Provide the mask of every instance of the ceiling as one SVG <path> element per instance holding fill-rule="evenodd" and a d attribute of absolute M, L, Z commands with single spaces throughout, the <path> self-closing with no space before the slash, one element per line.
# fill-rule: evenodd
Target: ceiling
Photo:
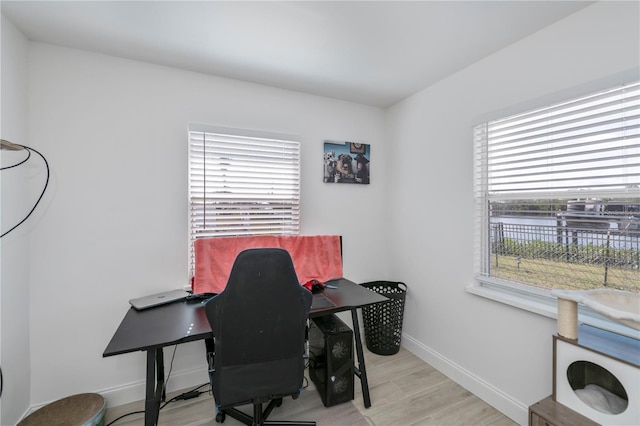
<path fill-rule="evenodd" d="M 69 1 L 1 1 L 2 12 L 31 40 L 133 59 L 381 107 L 386 107 L 563 18 L 593 3 L 580 1 L 295 1 Z"/>

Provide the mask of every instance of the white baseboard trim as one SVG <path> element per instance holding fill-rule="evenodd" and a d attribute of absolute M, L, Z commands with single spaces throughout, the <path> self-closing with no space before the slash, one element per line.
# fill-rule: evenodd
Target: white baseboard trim
<path fill-rule="evenodd" d="M 492 406 L 519 424 L 524 425 L 528 423 L 528 406 L 512 398 L 490 384 L 405 333 L 402 333 L 402 346 L 478 397 Z M 146 385 L 144 379 L 114 387 L 95 391 L 107 399 L 107 409 L 139 401 L 144 401 Z M 197 387 L 209 381 L 206 366 L 172 372 L 167 388 L 167 392 Z M 23 418 L 45 405 L 31 406 L 24 415 Z M 364 330 L 361 326 L 361 335 L 364 341 Z"/>
<path fill-rule="evenodd" d="M 402 346 L 475 395 L 520 425 L 524 425 L 528 424 L 528 406 L 504 393 L 499 389 L 470 372 L 403 332 L 402 337 Z"/>
<path fill-rule="evenodd" d="M 142 380 L 125 384 L 118 386 L 101 390 L 95 391 L 106 399 L 107 408 L 111 408 L 130 403 L 145 400 L 146 381 Z M 205 367 L 173 372 L 167 385 L 167 392 L 191 388 L 204 384 L 208 381 L 208 373 Z M 22 419 L 26 417 L 30 414 L 49 403 L 45 403 L 29 407 Z"/>
<path fill-rule="evenodd" d="M 146 381 L 142 380 L 98 391 L 107 401 L 107 407 L 110 408 L 134 402 L 145 400 Z M 167 392 L 197 387 L 208 382 L 208 374 L 206 366 L 180 371 L 173 371 L 167 385 Z"/>
<path fill-rule="evenodd" d="M 122 405 L 145 400 L 145 396 L 146 382 L 143 380 L 124 384 L 119 386 L 96 391 L 96 392 L 104 397 L 106 401 L 107 409 Z M 208 374 L 206 366 L 177 372 L 172 372 L 170 379 L 167 385 L 167 393 L 179 390 L 197 387 L 208 382 Z M 22 420 L 35 411 L 49 404 L 51 402 L 32 406 L 27 410 L 20 420 Z"/>

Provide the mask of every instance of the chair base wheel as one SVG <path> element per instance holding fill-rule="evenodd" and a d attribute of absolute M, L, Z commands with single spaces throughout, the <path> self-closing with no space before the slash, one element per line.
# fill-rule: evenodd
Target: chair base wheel
<path fill-rule="evenodd" d="M 223 412 L 218 412 L 216 415 L 215 419 L 217 423 L 222 423 L 225 421 L 226 417 L 225 413 Z"/>

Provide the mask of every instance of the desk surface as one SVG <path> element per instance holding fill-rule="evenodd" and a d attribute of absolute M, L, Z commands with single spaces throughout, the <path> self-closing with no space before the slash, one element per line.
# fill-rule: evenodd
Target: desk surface
<path fill-rule="evenodd" d="M 103 357 L 144 350 L 204 339 L 211 336 L 211 329 L 205 313 L 204 302 L 192 302 L 182 301 L 140 311 L 130 308 L 115 333 L 104 352 Z M 386 297 L 374 292 L 351 281 L 343 278 L 326 283 L 336 286 L 336 289 L 325 288 L 324 295 L 336 304 L 331 308 L 315 309 L 310 312 L 310 317 L 320 316 L 353 309 L 385 301 Z"/>

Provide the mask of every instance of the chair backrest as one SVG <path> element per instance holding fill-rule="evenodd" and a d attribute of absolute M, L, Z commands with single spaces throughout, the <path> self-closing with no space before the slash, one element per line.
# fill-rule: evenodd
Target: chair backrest
<path fill-rule="evenodd" d="M 304 370 L 304 359 L 305 327 L 312 300 L 312 294 L 299 284 L 290 255 L 286 250 L 275 248 L 243 250 L 235 260 L 225 290 L 208 302 L 206 306 L 206 314 L 213 330 L 215 351 L 214 364 L 215 369 L 212 379 L 214 396 L 217 405 L 223 408 L 262 399 L 299 394 L 302 385 Z"/>

